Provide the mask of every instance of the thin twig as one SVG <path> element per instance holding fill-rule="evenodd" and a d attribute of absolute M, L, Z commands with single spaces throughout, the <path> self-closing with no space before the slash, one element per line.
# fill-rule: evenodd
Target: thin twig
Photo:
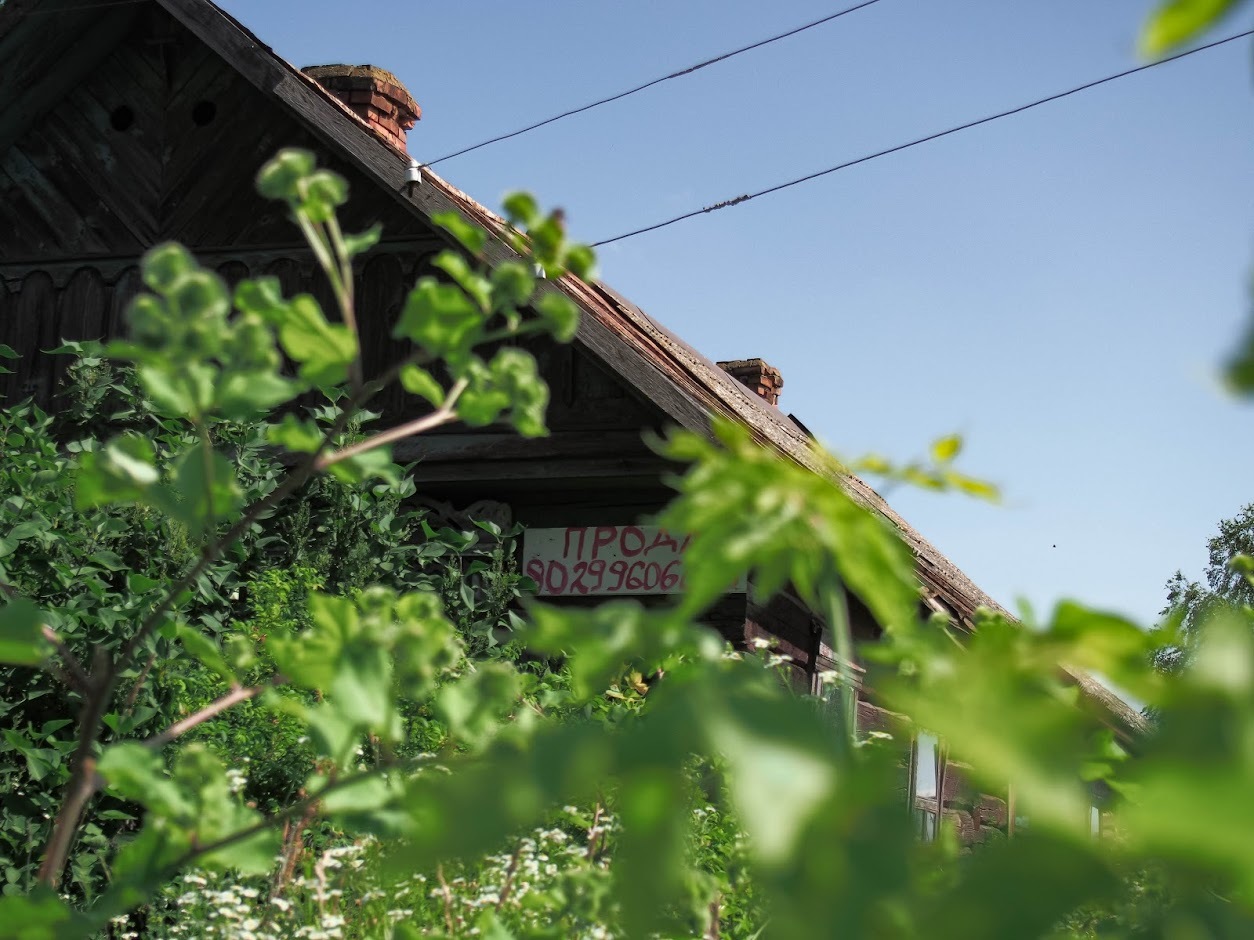
<path fill-rule="evenodd" d="M 522 846 L 521 841 L 515 848 L 510 860 L 499 896 L 494 909 L 499 912 L 508 899 L 513 886 L 513 882 L 517 869 Z"/>
<path fill-rule="evenodd" d="M 586 860 L 592 861 L 595 855 L 597 847 L 597 843 L 602 833 L 598 828 L 598 824 L 602 813 L 602 804 L 598 801 L 595 806 L 593 820 L 588 832 L 589 845 L 585 855 Z"/>
<path fill-rule="evenodd" d="M 707 929 L 704 940 L 719 940 L 721 927 L 720 922 L 720 907 L 721 895 L 715 895 L 709 905 L 710 920 Z"/>
<path fill-rule="evenodd" d="M 56 632 L 49 626 L 45 624 L 41 628 L 44 639 L 51 643 L 63 663 L 68 674 L 64 671 L 59 678 L 72 688 L 86 695 L 91 692 L 91 682 L 90 678 L 79 661 L 64 643 Z"/>
<path fill-rule="evenodd" d="M 437 875 L 442 891 L 445 923 L 449 936 L 452 937 L 455 932 L 452 910 L 452 898 L 449 886 L 444 876 L 442 865 L 437 865 Z"/>
<path fill-rule="evenodd" d="M 140 691 L 147 679 L 156 660 L 156 653 L 154 650 L 149 656 L 143 668 L 132 685 L 125 699 L 122 713 L 124 717 L 129 717 L 135 705 Z"/>
<path fill-rule="evenodd" d="M 280 869 L 272 896 L 278 896 L 292 877 L 300 854 L 302 833 L 312 821 L 317 812 L 317 802 L 312 802 L 306 808 L 304 812 L 293 827 L 289 819 L 285 825 L 281 852 L 284 862 Z"/>
<path fill-rule="evenodd" d="M 468 384 L 466 380 L 462 378 L 449 391 L 443 404 L 436 410 L 422 417 L 380 433 L 357 443 L 320 457 L 316 464 L 316 470 L 323 470 L 332 465 L 392 442 L 416 435 L 457 419 L 454 407 L 457 400 Z"/>
<path fill-rule="evenodd" d="M 237 704 L 255 697 L 271 686 L 265 686 L 238 687 L 190 715 L 172 724 L 163 731 L 146 739 L 143 744 L 152 749 L 158 749 L 169 743 L 188 731 Z M 278 683 L 277 679 L 272 685 Z"/>

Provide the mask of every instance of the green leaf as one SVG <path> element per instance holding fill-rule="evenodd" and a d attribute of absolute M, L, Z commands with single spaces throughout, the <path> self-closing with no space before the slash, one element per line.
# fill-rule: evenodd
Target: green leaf
<path fill-rule="evenodd" d="M 240 682 L 234 671 L 226 661 L 215 641 L 197 629 L 181 623 L 176 629 L 177 638 L 194 658 L 214 672 L 228 684 L 236 685 Z"/>
<path fill-rule="evenodd" d="M 271 371 L 230 372 L 217 387 L 214 409 L 220 416 L 228 420 L 241 422 L 255 419 L 266 414 L 305 391 L 301 385 Z"/>
<path fill-rule="evenodd" d="M 591 247 L 584 245 L 573 245 L 567 250 L 566 262 L 569 269 L 575 276 L 585 280 L 593 279 L 596 275 L 595 262 L 595 252 Z"/>
<path fill-rule="evenodd" d="M 628 936 L 675 936 L 675 907 L 683 901 L 686 868 L 684 861 L 684 836 L 688 815 L 681 776 L 662 761 L 648 761 L 646 755 L 639 755 L 642 759 L 625 772 L 617 797 L 618 811 L 622 826 L 615 850 L 615 890 Z"/>
<path fill-rule="evenodd" d="M 138 803 L 161 816 L 185 818 L 190 815 L 191 803 L 167 773 L 162 755 L 138 742 L 126 741 L 106 747 L 96 767 L 115 794 Z"/>
<path fill-rule="evenodd" d="M 379 242 L 383 229 L 381 223 L 376 223 L 360 233 L 347 233 L 343 236 L 345 254 L 350 258 L 367 252 Z"/>
<path fill-rule="evenodd" d="M 436 267 L 446 272 L 476 303 L 485 312 L 489 310 L 492 298 L 489 280 L 470 267 L 463 255 L 452 251 L 442 251 L 430 262 Z"/>
<path fill-rule="evenodd" d="M 351 600 L 315 591 L 310 593 L 308 603 L 312 624 L 310 629 L 295 635 L 278 634 L 268 637 L 267 645 L 280 671 L 299 688 L 326 690 L 334 679 L 334 663 L 342 652 L 345 642 L 360 630 L 360 618 L 356 607 Z"/>
<path fill-rule="evenodd" d="M 0 343 L 0 358 L 9 359 L 15 359 L 20 358 L 18 353 L 15 352 L 12 347 L 2 343 Z"/>
<path fill-rule="evenodd" d="M 178 499 L 170 505 L 174 515 L 186 524 L 193 533 L 198 535 L 231 518 L 244 503 L 244 495 L 236 480 L 234 465 L 211 447 L 198 442 L 180 455 L 174 463 L 171 476 L 172 490 Z"/>
<path fill-rule="evenodd" d="M 218 376 L 218 368 L 210 363 L 184 360 L 164 360 L 158 363 L 147 362 L 140 365 L 137 370 L 137 375 L 150 400 L 159 412 L 170 417 L 184 417 L 195 418 L 205 414 L 211 409 Z"/>
<path fill-rule="evenodd" d="M 383 444 L 337 462 L 328 467 L 328 472 L 336 479 L 347 484 L 359 484 L 371 478 L 381 479 L 394 486 L 400 483 L 400 468 L 391 460 L 391 447 Z"/>
<path fill-rule="evenodd" d="M 470 427 L 482 427 L 493 423 L 511 404 L 510 393 L 495 382 L 490 372 L 476 360 L 470 383 L 459 398 L 456 407 L 458 417 Z"/>
<path fill-rule="evenodd" d="M 463 219 L 461 215 L 453 211 L 449 211 L 432 215 L 431 221 L 447 231 L 466 249 L 473 255 L 481 254 L 487 242 L 487 233 L 480 227 Z"/>
<path fill-rule="evenodd" d="M 267 438 L 270 443 L 281 446 L 290 451 L 306 453 L 316 452 L 321 445 L 324 435 L 316 423 L 310 420 L 301 420 L 290 414 L 285 414 L 279 424 L 270 426 L 267 430 Z"/>
<path fill-rule="evenodd" d="M 237 286 L 234 295 L 234 303 L 241 312 L 254 314 L 273 325 L 281 325 L 287 314 L 287 304 L 282 295 L 281 286 L 278 278 L 271 276 L 242 280 Z"/>
<path fill-rule="evenodd" d="M 314 170 L 316 163 L 313 153 L 303 149 L 289 148 L 281 151 L 261 168 L 256 177 L 256 188 L 263 197 L 279 200 L 293 201 L 299 198 L 299 186 Z"/>
<path fill-rule="evenodd" d="M 577 331 L 579 319 L 579 307 L 565 294 L 550 291 L 546 291 L 533 302 L 533 307 L 540 315 L 550 333 L 560 342 L 568 342 L 573 339 Z"/>
<path fill-rule="evenodd" d="M 931 447 L 931 459 L 937 463 L 948 463 L 955 459 L 961 451 L 963 444 L 961 436 L 957 435 L 950 435 L 934 441 Z"/>
<path fill-rule="evenodd" d="M 279 330 L 280 341 L 289 355 L 300 364 L 299 374 L 312 384 L 322 387 L 339 384 L 346 379 L 349 366 L 355 359 L 358 351 L 356 339 L 350 329 L 342 324 L 332 324 L 326 318 L 317 302 L 311 295 L 302 294 L 295 297 L 286 305 Z"/>
<path fill-rule="evenodd" d="M 745 428 L 721 420 L 713 426 L 722 446 L 689 434 L 674 434 L 663 450 L 668 457 L 695 462 L 680 484 L 682 496 L 658 521 L 667 531 L 693 535 L 685 551 L 686 592 L 683 609 L 695 612 L 712 603 L 749 570 L 753 570 L 756 591 L 766 597 L 789 582 L 809 604 L 820 605 L 819 590 L 836 572 L 844 586 L 856 594 L 886 630 L 907 629 L 915 622 L 918 606 L 913 556 L 889 522 L 853 501 L 838 481 L 784 460 L 753 442 Z M 822 455 L 815 453 L 816 464 L 826 465 Z"/>
<path fill-rule="evenodd" d="M 482 940 L 516 940 L 516 935 L 500 920 L 495 911 L 490 909 L 484 911 L 476 921 L 477 935 Z"/>
<path fill-rule="evenodd" d="M 183 319 L 194 334 L 194 350 L 215 353 L 220 339 L 218 332 L 223 325 L 230 308 L 230 297 L 224 281 L 216 273 L 197 268 L 184 274 L 166 288 L 164 292 L 173 313 Z"/>
<path fill-rule="evenodd" d="M 1195 37 L 1216 23 L 1236 5 L 1236 0 L 1168 0 L 1157 8 L 1144 25 L 1140 38 L 1140 46 L 1143 54 L 1150 57 L 1161 56 Z"/>
<path fill-rule="evenodd" d="M 1079 842 L 1056 839 L 1037 832 L 1027 832 L 1010 841 L 981 847 L 968 858 L 960 881 L 919 906 L 918 922 L 928 926 L 926 933 L 941 940 L 962 940 L 973 937 L 1035 937 L 1060 936 L 1052 930 L 1065 915 L 1085 903 L 1113 896 L 1120 887 L 1108 865 L 1101 858 L 1096 841 Z M 1019 890 L 1010 886 L 1033 886 L 1033 890 Z"/>
<path fill-rule="evenodd" d="M 196 262 L 185 248 L 178 243 L 168 242 L 156 246 L 148 251 L 141 261 L 142 278 L 146 286 L 155 291 L 163 293 L 170 291 L 181 279 L 196 269 Z"/>
<path fill-rule="evenodd" d="M 499 349 L 489 366 L 493 384 L 504 391 L 508 397 L 511 422 L 519 433 L 525 437 L 538 437 L 547 435 L 545 415 L 549 399 L 549 389 L 541 378 L 535 358 L 527 351 L 511 347 Z"/>
<path fill-rule="evenodd" d="M 502 205 L 508 219 L 517 226 L 528 228 L 536 224 L 540 217 L 540 211 L 537 203 L 533 196 L 528 193 L 519 191 L 508 194 L 504 199 Z"/>
<path fill-rule="evenodd" d="M 86 452 L 80 460 L 75 487 L 75 506 L 80 509 L 88 509 L 96 506 L 143 501 L 159 478 L 153 447 L 147 439 L 135 434 L 126 434 L 109 442 L 101 452 Z"/>
<path fill-rule="evenodd" d="M 725 706 L 704 716 L 711 749 L 726 761 L 728 781 L 737 814 L 763 865 L 786 867 L 799 851 L 801 840 L 820 808 L 832 798 L 837 783 L 836 766 L 797 731 L 814 721 L 801 708 L 789 707 L 792 703 L 781 699 L 735 702 L 735 709 Z"/>
<path fill-rule="evenodd" d="M 1248 396 L 1254 393 L 1254 324 L 1246 327 L 1246 333 L 1237 352 L 1228 362 L 1224 371 L 1224 380 L 1230 391 L 1237 395 Z"/>
<path fill-rule="evenodd" d="M 441 688 L 435 702 L 437 714 L 447 725 L 452 736 L 462 743 L 476 749 L 483 747 L 494 737 L 504 719 L 514 707 L 522 690 L 521 678 L 513 667 L 503 662 L 488 662 L 480 665 L 457 681 L 448 684 Z"/>
<path fill-rule="evenodd" d="M 521 306 L 527 303 L 533 293 L 535 285 L 535 278 L 531 270 L 522 262 L 506 261 L 495 266 L 491 272 L 492 304 L 495 309 L 500 310 Z"/>
<path fill-rule="evenodd" d="M 336 209 L 347 201 L 348 193 L 348 184 L 342 176 L 329 170 L 318 169 L 296 185 L 300 199 L 295 208 L 298 213 L 315 223 L 328 223 L 334 218 Z"/>
<path fill-rule="evenodd" d="M 45 616 L 30 600 L 19 597 L 9 600 L 0 610 L 0 661 L 11 665 L 38 666 L 47 658 L 48 644 L 41 634 Z"/>
<path fill-rule="evenodd" d="M 17 940 L 63 940 L 68 937 L 87 936 L 91 929 L 84 924 L 72 925 L 78 917 L 68 904 L 53 891 L 41 885 L 28 895 L 11 895 L 0 897 L 0 923 L 13 932 L 5 934 Z"/>
<path fill-rule="evenodd" d="M 1001 493 L 1000 488 L 993 483 L 950 471 L 945 474 L 945 482 L 950 486 L 959 491 L 975 498 L 995 503 L 1000 501 Z"/>
<path fill-rule="evenodd" d="M 351 723 L 360 729 L 391 738 L 391 726 L 395 708 L 392 697 L 393 687 L 392 683 L 393 671 L 391 659 L 382 645 L 366 642 L 355 642 L 345 648 L 334 664 L 335 675 L 329 690 L 333 707 Z"/>
<path fill-rule="evenodd" d="M 445 390 L 429 371 L 411 363 L 402 369 L 400 375 L 400 381 L 402 385 L 408 392 L 418 395 L 437 407 L 441 405 L 445 398 Z"/>
<path fill-rule="evenodd" d="M 458 286 L 439 283 L 431 277 L 423 277 L 409 294 L 394 330 L 394 335 L 412 340 L 436 358 L 463 357 L 480 334 L 485 315 Z"/>

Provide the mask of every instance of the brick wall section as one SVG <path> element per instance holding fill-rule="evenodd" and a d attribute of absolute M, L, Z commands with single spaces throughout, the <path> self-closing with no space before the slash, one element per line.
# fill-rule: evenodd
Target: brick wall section
<path fill-rule="evenodd" d="M 421 116 L 421 109 L 400 81 L 394 74 L 374 66 L 325 65 L 306 67 L 303 71 L 367 122 L 378 135 L 402 152 L 407 152 L 407 133 Z"/>

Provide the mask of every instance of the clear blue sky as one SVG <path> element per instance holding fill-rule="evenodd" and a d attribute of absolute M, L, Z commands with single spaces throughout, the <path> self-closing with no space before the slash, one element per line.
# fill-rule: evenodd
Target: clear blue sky
<path fill-rule="evenodd" d="M 604 249 L 603 277 L 711 358 L 764 357 L 785 373 L 783 405 L 843 455 L 875 450 L 903 460 L 922 453 L 932 438 L 957 430 L 967 438 L 963 467 L 1004 487 L 1003 507 L 900 491 L 890 500 L 917 528 L 1003 604 L 1026 597 L 1043 612 L 1063 595 L 1151 620 L 1162 605 L 1164 581 L 1178 568 L 1198 576 L 1215 523 L 1254 498 L 1254 414 L 1218 391 L 1216 368 L 1245 321 L 1254 248 L 1254 104 L 1249 39 L 897 155 Z M 523 188 L 566 208 L 574 235 L 593 241 L 782 181 L 1138 64 L 1133 40 L 1150 0 L 884 0 L 873 7 L 614 104 L 443 164 L 439 173 L 491 207 L 510 189 Z M 294 64 L 372 63 L 397 72 L 425 111 L 409 142 L 415 157 L 429 159 L 849 6 L 853 0 L 497 3 L 418 3 L 413 0 L 225 0 L 225 6 Z M 1248 6 L 1215 35 L 1251 28 L 1254 11 Z"/>

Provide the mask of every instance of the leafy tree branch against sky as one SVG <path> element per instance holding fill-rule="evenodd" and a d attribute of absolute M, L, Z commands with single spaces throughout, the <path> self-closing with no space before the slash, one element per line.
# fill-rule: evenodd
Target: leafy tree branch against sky
<path fill-rule="evenodd" d="M 1213 522 L 1251 499 L 1249 409 L 1223 396 L 1216 376 L 1246 317 L 1254 214 L 1254 118 L 1250 40 L 1243 40 L 921 147 L 603 249 L 604 278 L 712 358 L 765 357 L 786 375 L 783 406 L 843 454 L 879 451 L 906 460 L 943 432 L 964 433 L 966 468 L 1004 485 L 1003 507 L 897 491 L 892 500 L 920 530 L 1004 604 L 1023 596 L 1046 606 L 1062 591 L 1151 620 L 1162 605 L 1162 583 L 1178 568 L 1199 574 Z M 575 236 L 595 242 L 1141 64 L 1136 45 L 1149 0 L 1037 2 L 885 0 L 819 27 L 626 99 L 442 164 L 437 172 L 488 204 L 519 184 L 568 209 Z M 370 62 L 397 72 L 424 109 L 409 142 L 416 158 L 430 159 L 854 5 L 815 0 L 769 5 L 731 0 L 674 3 L 416 4 L 407 0 L 309 1 L 298 12 L 281 0 L 227 0 L 224 6 L 296 64 Z M 1254 8 L 1240 5 L 1208 39 L 1251 28 Z"/>

